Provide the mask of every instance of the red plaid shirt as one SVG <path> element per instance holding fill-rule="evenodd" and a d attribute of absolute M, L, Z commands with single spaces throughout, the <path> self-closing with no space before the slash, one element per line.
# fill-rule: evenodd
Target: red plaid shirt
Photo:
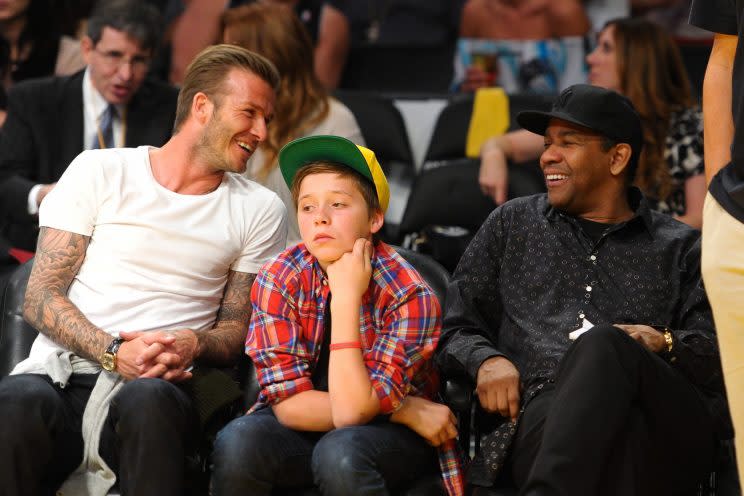
<path fill-rule="evenodd" d="M 360 312 L 360 338 L 364 359 L 372 383 L 380 402 L 380 414 L 394 413 L 408 393 L 433 399 L 438 389 L 438 377 L 431 359 L 440 335 L 441 312 L 438 300 L 416 271 L 389 246 L 381 242 L 376 244 L 369 288 L 363 296 Z M 246 352 L 255 363 L 258 380 L 262 388 L 257 402 L 252 411 L 313 388 L 311 373 L 318 358 L 324 327 L 323 319 L 324 307 L 329 295 L 327 280 L 316 259 L 301 244 L 287 250 L 266 264 L 259 273 L 251 292 L 253 310 L 246 342 Z M 440 464 L 444 481 L 451 496 L 464 494 L 462 475 L 454 441 L 440 447 Z"/>

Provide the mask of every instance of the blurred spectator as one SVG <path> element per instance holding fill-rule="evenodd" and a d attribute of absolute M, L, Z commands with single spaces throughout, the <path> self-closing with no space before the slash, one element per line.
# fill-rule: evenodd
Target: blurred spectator
<path fill-rule="evenodd" d="M 229 7 L 233 8 L 256 2 L 262 2 L 283 4 L 293 8 L 298 17 L 307 30 L 314 45 L 317 40 L 319 21 L 322 7 L 325 2 L 324 0 L 231 0 Z"/>
<path fill-rule="evenodd" d="M 613 19 L 630 16 L 631 12 L 630 0 L 583 0 L 584 8 L 591 22 L 592 28 L 592 33 L 595 35 L 600 32 L 607 22 Z"/>
<path fill-rule="evenodd" d="M 24 82 L 14 86 L 9 93 L 8 117 L 0 137 L 0 222 L 2 232 L 14 247 L 34 251 L 38 230 L 37 210 L 40 203 L 75 156 L 85 149 L 117 146 L 162 145 L 170 136 L 174 120 L 177 93 L 175 89 L 164 84 L 145 80 L 150 58 L 157 46 L 160 27 L 157 10 L 139 0 L 102 0 L 88 21 L 87 36 L 80 42 L 88 68 L 71 76 L 40 79 Z"/>
<path fill-rule="evenodd" d="M 632 16 L 642 16 L 663 26 L 673 37 L 687 40 L 692 39 L 712 39 L 712 33 L 698 27 L 691 25 L 688 21 L 692 0 L 631 0 L 632 12 Z"/>
<path fill-rule="evenodd" d="M 165 14 L 167 41 L 170 45 L 169 56 L 162 64 L 168 64 L 167 78 L 172 84 L 179 85 L 187 67 L 195 56 L 203 49 L 219 40 L 221 36 L 220 19 L 225 10 L 259 2 L 282 4 L 292 7 L 307 30 L 314 45 L 317 38 L 323 0 L 150 0 L 150 2 L 160 3 Z"/>
<path fill-rule="evenodd" d="M 0 3 L 0 69 L 2 73 L 3 86 L 7 89 L 15 82 L 26 79 L 57 74 L 71 74 L 84 66 L 77 47 L 77 55 L 68 51 L 78 44 L 61 43 L 62 37 L 55 18 L 51 14 L 52 0 L 10 0 Z"/>
<path fill-rule="evenodd" d="M 64 75 L 71 74 L 81 69 L 84 65 L 80 52 L 79 42 L 71 37 L 62 35 L 61 27 L 53 14 L 53 0 L 8 0 L 0 4 L 0 75 L 2 79 L 0 90 L 0 127 L 6 118 L 7 98 L 7 90 L 16 82 L 26 79 L 54 75 Z"/>
<path fill-rule="evenodd" d="M 327 0 L 321 12 L 316 53 L 316 74 L 327 88 L 334 89 L 339 85 L 347 57 L 352 57 L 355 50 L 369 45 L 424 46 L 443 47 L 452 46 L 457 38 L 458 26 L 464 0 Z"/>
<path fill-rule="evenodd" d="M 177 85 L 181 83 L 187 67 L 199 52 L 220 38 L 220 26 L 219 19 L 226 9 L 229 0 L 190 0 L 179 2 L 183 4 L 183 10 L 173 22 L 170 33 L 171 51 L 170 69 L 168 79 L 172 84 Z"/>
<path fill-rule="evenodd" d="M 597 47 L 588 57 L 590 83 L 620 92 L 632 101 L 641 117 L 644 134 L 644 146 L 636 176 L 636 184 L 655 204 L 657 210 L 670 214 L 696 228 L 700 228 L 705 190 L 701 111 L 692 98 L 688 79 L 677 47 L 663 28 L 647 20 L 626 18 L 609 22 L 599 35 Z M 479 181 L 484 194 L 491 196 L 499 204 L 505 202 L 508 180 L 507 161 L 522 162 L 537 158 L 543 148 L 543 139 L 524 131 L 518 131 L 490 139 L 483 146 Z"/>
<path fill-rule="evenodd" d="M 493 40 L 543 40 L 587 35 L 591 30 L 589 19 L 580 0 L 468 0 L 463 10 L 460 26 L 460 38 L 488 39 Z M 494 85 L 499 75 L 497 70 L 489 70 L 481 64 L 472 64 L 466 67 L 460 90 L 468 92 L 481 87 Z M 498 64 L 491 64 L 495 69 Z"/>
<path fill-rule="evenodd" d="M 529 40 L 571 36 L 582 36 L 590 30 L 590 23 L 580 0 L 468 0 L 463 10 L 460 26 L 460 37 L 496 39 L 524 39 Z"/>
<path fill-rule="evenodd" d="M 269 2 L 263 3 L 259 2 L 228 10 L 223 17 L 223 41 L 243 47 L 261 54 L 275 64 L 281 76 L 281 83 L 275 106 L 274 118 L 268 129 L 268 136 L 248 161 L 246 174 L 278 194 L 288 208 L 288 246 L 296 244 L 300 239 L 295 209 L 291 195 L 278 167 L 277 155 L 283 145 L 294 139 L 305 136 L 324 134 L 342 136 L 358 144 L 364 144 L 360 129 L 351 111 L 338 101 L 330 97 L 327 91 L 315 76 L 313 69 L 313 48 L 308 34 L 300 21 L 289 7 Z"/>

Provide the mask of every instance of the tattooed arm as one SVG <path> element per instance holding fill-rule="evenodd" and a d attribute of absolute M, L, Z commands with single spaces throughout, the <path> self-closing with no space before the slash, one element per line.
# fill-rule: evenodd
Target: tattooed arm
<path fill-rule="evenodd" d="M 25 297 L 24 308 L 24 318 L 40 332 L 58 344 L 82 357 L 97 360 L 113 337 L 92 324 L 68 298 L 67 292 L 84 259 L 89 240 L 87 236 L 46 227 L 41 227 L 37 250 Z"/>
<path fill-rule="evenodd" d="M 198 334 L 199 350 L 198 354 L 199 358 L 210 362 L 233 364 L 243 353 L 247 331 L 250 320 L 252 309 L 250 298 L 251 288 L 257 274 L 230 271 L 216 322 L 212 329 Z"/>
<path fill-rule="evenodd" d="M 24 301 L 24 318 L 40 332 L 58 344 L 79 356 L 97 361 L 112 340 L 112 336 L 91 323 L 79 309 L 69 299 L 67 295 L 68 289 L 83 262 L 90 237 L 48 227 L 41 227 L 37 250 Z M 117 355 L 117 372 L 126 379 L 133 379 L 147 372 L 152 365 L 144 362 L 138 362 L 138 358 L 151 349 L 160 349 L 174 342 L 174 338 L 164 333 L 152 333 L 147 342 L 140 337 L 122 344 Z M 163 373 L 157 370 L 149 376 L 158 377 Z"/>

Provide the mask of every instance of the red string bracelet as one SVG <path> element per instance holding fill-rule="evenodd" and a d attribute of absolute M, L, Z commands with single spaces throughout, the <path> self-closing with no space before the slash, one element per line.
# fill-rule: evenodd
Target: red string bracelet
<path fill-rule="evenodd" d="M 343 349 L 361 349 L 362 347 L 360 341 L 354 341 L 350 342 L 346 342 L 334 343 L 330 344 L 329 349 L 331 351 Z"/>

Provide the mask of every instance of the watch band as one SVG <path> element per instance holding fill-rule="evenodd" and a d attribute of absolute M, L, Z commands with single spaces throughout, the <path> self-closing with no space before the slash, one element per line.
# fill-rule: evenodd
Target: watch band
<path fill-rule="evenodd" d="M 112 340 L 105 351 L 105 353 L 116 355 L 121 345 L 124 341 L 124 339 L 119 337 L 117 337 Z"/>
<path fill-rule="evenodd" d="M 121 338 L 118 337 L 113 339 L 99 358 L 99 362 L 103 369 L 107 371 L 112 372 L 116 370 L 117 364 L 117 353 L 121 345 L 125 341 Z"/>

